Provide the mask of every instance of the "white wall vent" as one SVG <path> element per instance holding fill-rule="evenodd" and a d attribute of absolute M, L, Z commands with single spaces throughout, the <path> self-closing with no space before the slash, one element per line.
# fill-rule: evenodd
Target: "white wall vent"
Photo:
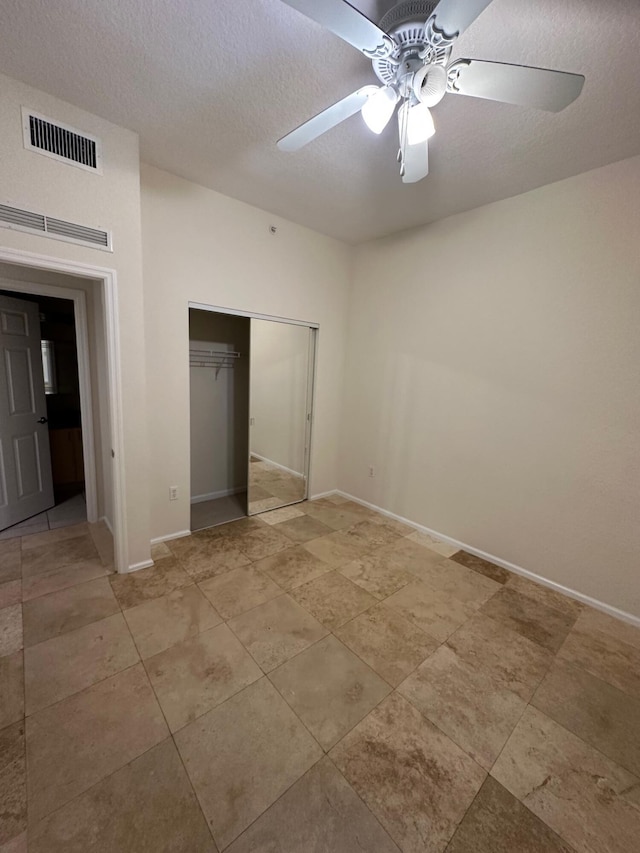
<path fill-rule="evenodd" d="M 67 125 L 57 122 L 23 107 L 22 112 L 23 137 L 25 148 L 55 159 L 98 174 L 102 174 L 101 143 L 99 139 Z"/>
<path fill-rule="evenodd" d="M 40 234 L 58 239 L 108 251 L 112 251 L 112 237 L 111 232 L 74 223 L 0 203 L 0 227 Z"/>

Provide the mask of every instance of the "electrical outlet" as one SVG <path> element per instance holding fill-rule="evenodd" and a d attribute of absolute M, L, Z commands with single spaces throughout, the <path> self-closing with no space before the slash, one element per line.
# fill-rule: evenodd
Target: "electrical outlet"
<path fill-rule="evenodd" d="M 170 486 L 169 492 L 170 496 L 169 499 L 170 501 L 174 501 L 178 500 L 178 487 L 176 486 Z"/>
<path fill-rule="evenodd" d="M 374 466 L 370 466 L 369 469 L 369 477 L 375 477 L 375 471 Z"/>

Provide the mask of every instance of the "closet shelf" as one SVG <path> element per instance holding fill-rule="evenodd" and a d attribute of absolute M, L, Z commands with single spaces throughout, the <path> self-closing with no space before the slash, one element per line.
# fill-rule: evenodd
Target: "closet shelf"
<path fill-rule="evenodd" d="M 208 349 L 189 349 L 189 361 L 190 367 L 216 368 L 216 379 L 220 370 L 224 368 L 230 368 L 234 367 L 235 361 L 241 357 L 241 353 L 233 351 L 229 351 Z"/>

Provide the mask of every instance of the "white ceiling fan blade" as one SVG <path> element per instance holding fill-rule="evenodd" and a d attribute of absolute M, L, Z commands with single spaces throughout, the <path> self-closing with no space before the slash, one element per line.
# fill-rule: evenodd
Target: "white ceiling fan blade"
<path fill-rule="evenodd" d="M 357 49 L 369 58 L 382 57 L 388 56 L 394 49 L 393 41 L 375 24 L 344 0 L 283 0 L 286 4 L 300 12 L 332 32 Z"/>
<path fill-rule="evenodd" d="M 466 59 L 460 59 L 449 66 L 447 92 L 499 101 L 517 105 L 528 106 L 553 112 L 559 112 L 575 100 L 581 93 L 585 79 L 583 75 L 532 67 L 485 61 Z"/>
<path fill-rule="evenodd" d="M 404 151 L 403 164 L 404 168 L 402 178 L 402 183 L 414 183 L 419 181 L 426 177 L 429 173 L 428 154 L 428 144 L 426 141 L 421 143 L 413 145 L 406 145 Z"/>
<path fill-rule="evenodd" d="M 370 96 L 380 88 L 372 85 L 362 88 L 344 98 L 313 117 L 279 140 L 276 144 L 280 150 L 289 152 L 296 151 L 359 111 Z"/>
<path fill-rule="evenodd" d="M 427 32 L 430 42 L 435 45 L 440 44 L 450 44 L 467 29 L 493 0 L 440 0 L 427 23 Z"/>

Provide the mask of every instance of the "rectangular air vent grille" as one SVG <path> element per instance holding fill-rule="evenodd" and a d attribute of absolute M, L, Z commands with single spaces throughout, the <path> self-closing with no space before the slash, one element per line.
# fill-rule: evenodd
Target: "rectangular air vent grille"
<path fill-rule="evenodd" d="M 26 148 L 56 159 L 96 173 L 101 173 L 101 157 L 100 142 L 97 138 L 23 108 L 22 110 L 24 143 Z"/>
<path fill-rule="evenodd" d="M 0 226 L 35 233 L 110 251 L 112 250 L 110 232 L 74 223 L 6 205 L 0 203 Z"/>

